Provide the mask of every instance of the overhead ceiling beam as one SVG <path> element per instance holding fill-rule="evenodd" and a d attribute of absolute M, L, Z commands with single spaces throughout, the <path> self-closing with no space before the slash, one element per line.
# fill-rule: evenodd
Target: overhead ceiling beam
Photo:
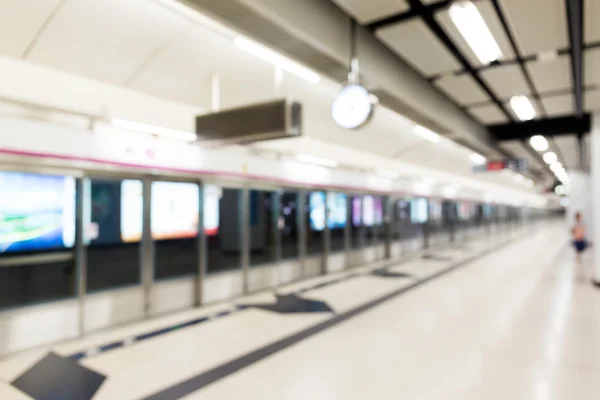
<path fill-rule="evenodd" d="M 575 94 L 574 99 L 576 113 L 580 117 L 583 113 L 583 27 L 584 22 L 583 17 L 583 0 L 566 0 L 566 6 L 570 48 L 571 48 L 570 55 L 571 62 L 572 82 Z"/>
<path fill-rule="evenodd" d="M 552 118 L 539 119 L 521 122 L 513 122 L 505 124 L 489 125 L 488 129 L 495 139 L 499 141 L 525 139 L 537 134 L 549 137 L 555 136 L 589 132 L 591 128 L 591 114 L 583 114 L 580 118 L 572 115 Z"/>
<path fill-rule="evenodd" d="M 409 11 L 404 12 L 400 13 L 377 20 L 368 24 L 366 27 L 372 31 L 378 30 L 387 26 L 395 24 L 417 17 L 421 17 L 421 10 L 411 7 Z M 429 13 L 433 13 L 436 11 L 444 9 L 449 7 L 454 0 L 442 0 L 435 3 L 424 6 L 428 11 Z"/>

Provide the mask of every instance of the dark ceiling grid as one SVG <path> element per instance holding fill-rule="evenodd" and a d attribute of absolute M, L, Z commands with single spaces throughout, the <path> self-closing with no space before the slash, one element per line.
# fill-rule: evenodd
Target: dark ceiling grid
<path fill-rule="evenodd" d="M 516 42 L 515 37 L 507 22 L 505 15 L 498 2 L 498 0 L 490 0 L 502 26 L 506 34 L 512 49 L 515 55 L 515 58 L 525 79 L 532 97 L 535 99 L 543 118 L 547 118 L 548 116 L 538 91 L 537 90 L 529 72 L 525 66 L 525 60 Z M 524 148 L 528 151 L 530 155 L 538 161 L 552 177 L 553 174 L 549 167 L 544 161 L 542 156 L 537 151 L 533 150 L 525 137 L 521 141 Z M 558 147 L 552 140 L 552 146 L 559 156 L 559 160 L 564 164 L 564 159 Z"/>
<path fill-rule="evenodd" d="M 570 48 L 570 54 L 572 78 L 574 93 L 574 101 L 576 116 L 582 117 L 584 108 L 583 83 L 584 70 L 583 61 L 583 43 L 584 21 L 583 15 L 584 11 L 584 5 L 582 0 L 565 0 L 567 14 L 568 32 Z M 583 132 L 574 132 L 577 136 L 578 142 L 579 168 L 583 169 L 585 166 Z"/>
<path fill-rule="evenodd" d="M 583 34 L 584 27 L 583 10 L 583 0 L 566 0 L 567 21 L 569 41 L 571 51 L 570 52 L 572 79 L 575 95 L 575 109 L 577 116 L 581 117 L 583 114 Z"/>
<path fill-rule="evenodd" d="M 386 17 L 365 26 L 373 32 L 386 26 L 403 22 L 413 18 L 420 18 L 432 32 L 453 55 L 462 66 L 464 73 L 468 73 L 478 84 L 491 100 L 507 117 L 511 123 L 516 122 L 513 114 L 508 111 L 503 103 L 481 78 L 474 67 L 470 63 L 443 29 L 434 18 L 435 13 L 449 7 L 454 0 L 445 0 L 427 5 L 422 4 L 420 0 L 407 0 L 410 6 L 409 11 Z M 496 150 L 510 158 L 516 158 L 513 153 L 498 146 Z M 532 168 L 530 173 L 541 178 L 544 174 L 540 171 Z M 456 106 L 466 112 L 466 107 L 458 105 L 452 98 L 451 100 Z M 539 160 L 545 165 L 539 154 L 535 153 Z M 475 2 L 480 0 L 471 0 Z M 548 167 L 548 172 L 551 172 Z"/>

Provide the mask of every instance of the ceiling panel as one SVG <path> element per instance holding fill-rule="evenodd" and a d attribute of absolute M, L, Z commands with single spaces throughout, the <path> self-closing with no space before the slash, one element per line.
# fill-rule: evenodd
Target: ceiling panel
<path fill-rule="evenodd" d="M 524 76 L 519 66 L 517 65 L 506 65 L 487 69 L 480 72 L 480 76 L 484 79 L 496 94 L 498 96 L 503 99 L 507 99 L 515 95 L 529 95 L 529 89 Z"/>
<path fill-rule="evenodd" d="M 595 49 L 587 50 L 584 53 L 585 64 L 584 65 L 584 84 L 587 85 L 600 84 L 600 47 Z"/>
<path fill-rule="evenodd" d="M 551 117 L 560 116 L 574 113 L 574 97 L 571 93 L 566 95 L 563 95 L 547 97 L 542 97 L 541 101 L 547 114 Z"/>
<path fill-rule="evenodd" d="M 554 50 L 568 46 L 567 25 L 565 0 L 499 0 L 503 10 L 507 16 L 508 22 L 516 38 L 520 51 L 525 55 L 530 55 L 545 51 Z"/>
<path fill-rule="evenodd" d="M 584 91 L 584 106 L 587 111 L 596 112 L 600 112 L 600 89 L 590 91 Z"/>
<path fill-rule="evenodd" d="M 585 43 L 596 42 L 600 41 L 600 26 L 597 22 L 597 19 L 600 14 L 600 2 L 597 0 L 585 0 L 584 5 L 584 39 Z"/>
<path fill-rule="evenodd" d="M 495 124 L 505 123 L 510 122 L 508 118 L 500 109 L 497 105 L 493 104 L 486 105 L 473 107 L 468 110 L 472 115 L 482 123 L 486 125 Z"/>
<path fill-rule="evenodd" d="M 579 164 L 579 146 L 577 137 L 574 135 L 566 135 L 564 136 L 557 136 L 553 138 L 554 144 L 558 147 L 563 158 L 563 162 L 566 168 L 577 168 Z"/>
<path fill-rule="evenodd" d="M 362 0 L 331 0 L 346 12 L 362 24 L 368 23 L 396 14 L 408 11 L 409 10 L 409 6 L 406 0 L 370 0 L 366 1 Z"/>
<path fill-rule="evenodd" d="M 526 63 L 526 67 L 528 70 L 535 86 L 538 92 L 545 92 L 563 89 L 571 88 L 571 80 L 570 59 L 566 55 L 547 62 L 534 61 Z"/>
<path fill-rule="evenodd" d="M 485 92 L 476 82 L 471 76 L 467 74 L 457 76 L 451 75 L 436 80 L 434 84 L 457 102 L 458 104 L 463 105 L 478 103 L 488 101 L 489 98 Z"/>
<path fill-rule="evenodd" d="M 453 71 L 459 69 L 460 65 L 454 57 L 420 19 L 415 19 L 383 28 L 375 33 L 382 41 L 414 67 L 424 76 L 430 76 L 449 71 Z"/>
<path fill-rule="evenodd" d="M 0 0 L 0 53 L 9 56 L 17 58 L 21 58 L 29 45 L 45 21 L 61 1 L 59 0 Z"/>
<path fill-rule="evenodd" d="M 479 11 L 499 46 L 504 56 L 503 59 L 514 59 L 515 56 L 505 31 L 502 27 L 501 23 L 490 1 L 479 1 L 475 3 Z M 466 56 L 471 65 L 478 66 L 482 65 L 478 58 L 464 39 L 449 16 L 449 9 L 444 9 L 436 14 L 436 18 L 444 30 L 458 47 L 462 54 Z"/>
<path fill-rule="evenodd" d="M 125 83 L 130 75 L 173 36 L 192 26 L 190 22 L 168 11 L 157 3 L 144 0 L 80 0 L 67 2 L 49 25 L 29 56 L 32 61 L 112 83 L 121 84 Z"/>

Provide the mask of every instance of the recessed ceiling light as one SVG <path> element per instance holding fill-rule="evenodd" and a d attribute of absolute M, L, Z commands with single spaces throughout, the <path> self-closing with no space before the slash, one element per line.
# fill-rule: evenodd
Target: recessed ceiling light
<path fill-rule="evenodd" d="M 536 115 L 535 110 L 531 102 L 527 96 L 520 95 L 518 96 L 514 96 L 510 99 L 509 103 L 514 112 L 521 121 L 527 121 L 533 119 Z"/>
<path fill-rule="evenodd" d="M 556 153 L 552 152 L 547 152 L 543 154 L 543 159 L 546 164 L 551 165 L 557 162 L 558 160 Z"/>
<path fill-rule="evenodd" d="M 449 10 L 449 14 L 451 19 L 465 40 L 482 64 L 488 64 L 503 57 L 503 55 L 497 43 L 476 6 L 470 1 L 461 1 L 452 3 Z"/>
<path fill-rule="evenodd" d="M 439 143 L 441 139 L 440 135 L 420 125 L 416 125 L 413 130 L 414 133 L 434 143 Z"/>
<path fill-rule="evenodd" d="M 536 151 L 541 152 L 545 151 L 547 150 L 549 146 L 548 142 L 544 136 L 539 135 L 535 135 L 530 138 L 530 144 Z"/>
<path fill-rule="evenodd" d="M 471 162 L 478 165 L 482 165 L 486 163 L 486 158 L 481 155 L 476 153 L 472 153 L 470 156 L 470 158 Z"/>

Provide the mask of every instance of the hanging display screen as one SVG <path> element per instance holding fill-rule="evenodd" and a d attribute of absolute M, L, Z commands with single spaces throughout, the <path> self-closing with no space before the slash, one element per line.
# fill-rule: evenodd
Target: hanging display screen
<path fill-rule="evenodd" d="M 329 193 L 327 200 L 329 213 L 328 218 L 328 225 L 330 229 L 340 229 L 346 227 L 347 211 L 347 199 L 345 194 L 341 193 Z"/>
<path fill-rule="evenodd" d="M 428 204 L 427 199 L 423 198 L 416 198 L 411 201 L 411 222 L 416 224 L 420 224 L 428 222 Z"/>
<path fill-rule="evenodd" d="M 0 172 L 0 252 L 27 252 L 40 251 L 73 247 L 75 240 L 75 181 L 74 177 L 44 175 L 9 172 Z"/>
<path fill-rule="evenodd" d="M 193 183 L 169 182 L 158 181 L 152 183 L 151 194 L 152 192 L 151 226 L 153 238 L 157 240 L 189 238 L 197 236 L 199 223 L 199 190 L 197 185 Z"/>
<path fill-rule="evenodd" d="M 362 217 L 364 226 L 373 226 L 375 223 L 375 209 L 374 200 L 373 196 L 368 195 L 363 197 L 363 205 L 362 209 L 363 211 Z"/>
<path fill-rule="evenodd" d="M 204 185 L 204 205 L 203 209 L 204 215 L 204 234 L 208 236 L 213 236 L 219 234 L 219 222 L 220 218 L 219 213 L 220 208 L 219 207 L 220 200 L 222 196 L 222 189 L 216 185 Z"/>
<path fill-rule="evenodd" d="M 309 196 L 309 216 L 310 226 L 313 231 L 323 231 L 325 227 L 325 194 L 322 192 L 311 192 Z"/>

